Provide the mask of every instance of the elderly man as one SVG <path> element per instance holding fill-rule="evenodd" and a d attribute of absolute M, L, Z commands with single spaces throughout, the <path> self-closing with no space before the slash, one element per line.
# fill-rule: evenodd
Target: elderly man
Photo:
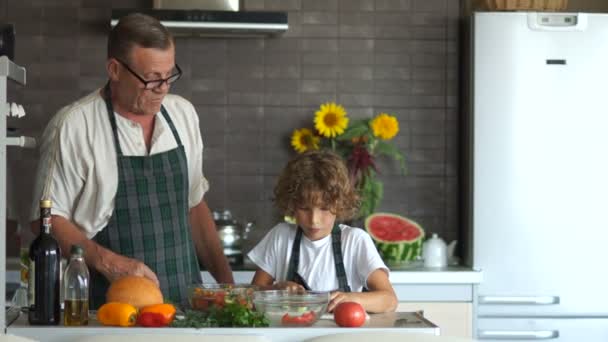
<path fill-rule="evenodd" d="M 131 14 L 122 18 L 109 34 L 106 69 L 110 80 L 104 87 L 60 110 L 51 121 L 46 129 L 42 140 L 35 199 L 48 198 L 53 202 L 53 233 L 65 254 L 74 243 L 83 246 L 86 252 L 86 260 L 92 270 L 91 308 L 96 308 L 105 302 L 105 293 L 110 282 L 124 275 L 140 275 L 157 282 L 166 298 L 175 303 L 184 303 L 187 299 L 187 285 L 201 281 L 198 261 L 202 262 L 218 282 L 233 282 L 231 270 L 223 252 L 210 211 L 203 197 L 209 186 L 202 172 L 203 146 L 197 113 L 191 103 L 179 96 L 168 94 L 171 84 L 179 79 L 182 73 L 175 61 L 175 43 L 170 33 L 154 18 L 140 14 Z M 36 218 L 38 207 L 32 210 L 32 219 Z"/>

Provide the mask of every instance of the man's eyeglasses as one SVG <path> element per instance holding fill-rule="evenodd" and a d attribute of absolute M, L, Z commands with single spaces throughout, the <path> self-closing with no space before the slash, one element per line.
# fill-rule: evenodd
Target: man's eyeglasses
<path fill-rule="evenodd" d="M 161 87 L 163 83 L 167 83 L 169 85 L 177 81 L 182 75 L 182 70 L 176 63 L 175 67 L 177 70 L 177 72 L 165 79 L 147 80 L 140 76 L 134 71 L 124 62 L 118 59 L 115 59 L 123 66 L 134 76 L 143 83 L 145 89 L 149 90 L 154 89 Z"/>

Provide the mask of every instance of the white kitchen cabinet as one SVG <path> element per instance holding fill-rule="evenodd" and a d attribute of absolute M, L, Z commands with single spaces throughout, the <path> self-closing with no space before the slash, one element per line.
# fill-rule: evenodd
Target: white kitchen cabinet
<path fill-rule="evenodd" d="M 421 311 L 424 317 L 440 327 L 440 334 L 443 336 L 472 337 L 472 319 L 473 315 L 471 302 L 400 302 L 396 311 L 403 312 Z"/>
<path fill-rule="evenodd" d="M 391 280 L 399 301 L 398 311 L 423 311 L 424 317 L 440 327 L 440 335 L 470 338 L 473 334 L 473 301 L 475 288 L 482 280 L 482 272 L 464 267 L 450 267 L 440 271 L 422 268 L 415 268 L 408 271 L 391 271 Z"/>

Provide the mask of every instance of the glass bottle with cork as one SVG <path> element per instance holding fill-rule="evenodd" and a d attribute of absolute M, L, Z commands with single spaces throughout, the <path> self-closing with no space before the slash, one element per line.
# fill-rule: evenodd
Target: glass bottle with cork
<path fill-rule="evenodd" d="M 28 317 L 29 323 L 33 325 L 57 325 L 60 321 L 60 271 L 61 254 L 59 244 L 51 234 L 51 213 L 52 201 L 44 199 L 40 201 L 40 223 L 41 225 L 39 234 L 34 240 L 30 246 L 29 253 L 29 267 L 28 290 L 29 294 L 28 299 L 29 304 Z"/>
<path fill-rule="evenodd" d="M 64 325 L 69 326 L 77 326 L 88 325 L 89 304 L 89 272 L 84 257 L 84 249 L 76 244 L 71 247 L 71 254 L 68 266 L 67 266 L 63 277 L 64 291 Z"/>

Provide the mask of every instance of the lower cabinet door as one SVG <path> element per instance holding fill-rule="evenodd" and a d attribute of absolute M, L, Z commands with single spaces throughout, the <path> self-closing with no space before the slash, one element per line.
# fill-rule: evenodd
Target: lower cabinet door
<path fill-rule="evenodd" d="M 406 312 L 421 311 L 424 317 L 439 327 L 441 336 L 453 336 L 470 338 L 472 335 L 472 304 L 465 302 L 400 302 L 396 311 Z"/>
<path fill-rule="evenodd" d="M 604 342 L 608 341 L 608 318 L 507 318 L 477 318 L 476 338 L 479 340 L 499 340 L 503 342 L 537 341 L 542 340 L 561 342 Z"/>

